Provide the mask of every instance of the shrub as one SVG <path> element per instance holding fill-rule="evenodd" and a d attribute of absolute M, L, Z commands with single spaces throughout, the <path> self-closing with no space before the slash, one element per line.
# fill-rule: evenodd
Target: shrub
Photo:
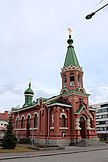
<path fill-rule="evenodd" d="M 9 120 L 7 127 L 7 130 L 3 139 L 1 143 L 1 146 L 6 149 L 14 149 L 16 147 L 17 143 L 17 139 L 14 133 L 13 132 L 13 126 L 12 115 L 11 117 L 10 115 Z"/>

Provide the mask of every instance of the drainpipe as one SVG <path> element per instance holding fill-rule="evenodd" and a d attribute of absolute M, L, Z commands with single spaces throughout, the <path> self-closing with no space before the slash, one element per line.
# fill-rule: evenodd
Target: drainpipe
<path fill-rule="evenodd" d="M 49 113 L 50 109 L 48 108 L 47 107 L 48 113 L 48 123 L 47 127 L 48 127 L 47 140 L 47 146 L 49 143 Z"/>

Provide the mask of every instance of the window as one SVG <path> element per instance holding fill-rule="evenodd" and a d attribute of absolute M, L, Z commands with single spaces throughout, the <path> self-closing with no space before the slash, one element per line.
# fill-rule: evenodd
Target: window
<path fill-rule="evenodd" d="M 96 125 L 99 125 L 99 122 L 97 120 Z"/>
<path fill-rule="evenodd" d="M 62 115 L 62 127 L 66 127 L 66 120 L 65 115 Z"/>
<path fill-rule="evenodd" d="M 99 121 L 99 124 L 106 124 L 106 121 Z"/>
<path fill-rule="evenodd" d="M 106 113 L 105 115 L 104 113 L 103 118 L 107 118 L 108 116 Z"/>
<path fill-rule="evenodd" d="M 16 128 L 18 128 L 18 117 L 16 120 Z"/>
<path fill-rule="evenodd" d="M 81 86 L 81 75 L 78 75 L 78 86 Z"/>
<path fill-rule="evenodd" d="M 66 87 L 67 79 L 65 74 L 64 77 L 64 87 Z"/>
<path fill-rule="evenodd" d="M 90 117 L 90 123 L 92 129 L 93 127 L 93 122 L 91 118 Z"/>
<path fill-rule="evenodd" d="M 102 118 L 104 117 L 101 115 L 98 116 L 100 120 Z"/>
<path fill-rule="evenodd" d="M 38 118 L 36 113 L 34 116 L 34 128 L 37 128 L 38 126 Z"/>
<path fill-rule="evenodd" d="M 24 117 L 23 115 L 21 122 L 21 128 L 24 128 Z"/>
<path fill-rule="evenodd" d="M 95 129 L 98 131 L 101 129 L 97 128 Z"/>
<path fill-rule="evenodd" d="M 70 86 L 74 86 L 74 75 L 72 74 L 70 74 Z"/>
<path fill-rule="evenodd" d="M 27 122 L 27 127 L 30 127 L 30 115 L 28 115 Z"/>
<path fill-rule="evenodd" d="M 30 135 L 30 115 L 28 115 L 27 118 L 27 132 L 26 137 L 28 138 Z"/>

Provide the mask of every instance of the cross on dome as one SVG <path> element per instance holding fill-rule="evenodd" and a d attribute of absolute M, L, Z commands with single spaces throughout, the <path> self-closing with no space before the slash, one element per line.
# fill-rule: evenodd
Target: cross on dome
<path fill-rule="evenodd" d="M 72 31 L 70 27 L 67 29 L 69 33 L 70 36 L 72 32 Z"/>

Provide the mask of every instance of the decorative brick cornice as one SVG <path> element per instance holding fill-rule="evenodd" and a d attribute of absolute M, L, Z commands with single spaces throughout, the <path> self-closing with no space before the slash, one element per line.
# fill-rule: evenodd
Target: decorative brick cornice
<path fill-rule="evenodd" d="M 75 66 L 71 65 L 67 67 L 66 66 L 61 69 L 61 72 L 64 72 L 68 70 L 75 70 L 83 72 L 82 69 L 83 68 L 79 66 Z"/>
<path fill-rule="evenodd" d="M 73 91 L 68 91 L 64 93 L 62 93 L 62 97 L 69 96 L 74 94 L 75 95 L 79 95 L 84 97 L 88 97 L 90 94 L 79 92 L 81 91 L 77 91 L 71 90 Z"/>

